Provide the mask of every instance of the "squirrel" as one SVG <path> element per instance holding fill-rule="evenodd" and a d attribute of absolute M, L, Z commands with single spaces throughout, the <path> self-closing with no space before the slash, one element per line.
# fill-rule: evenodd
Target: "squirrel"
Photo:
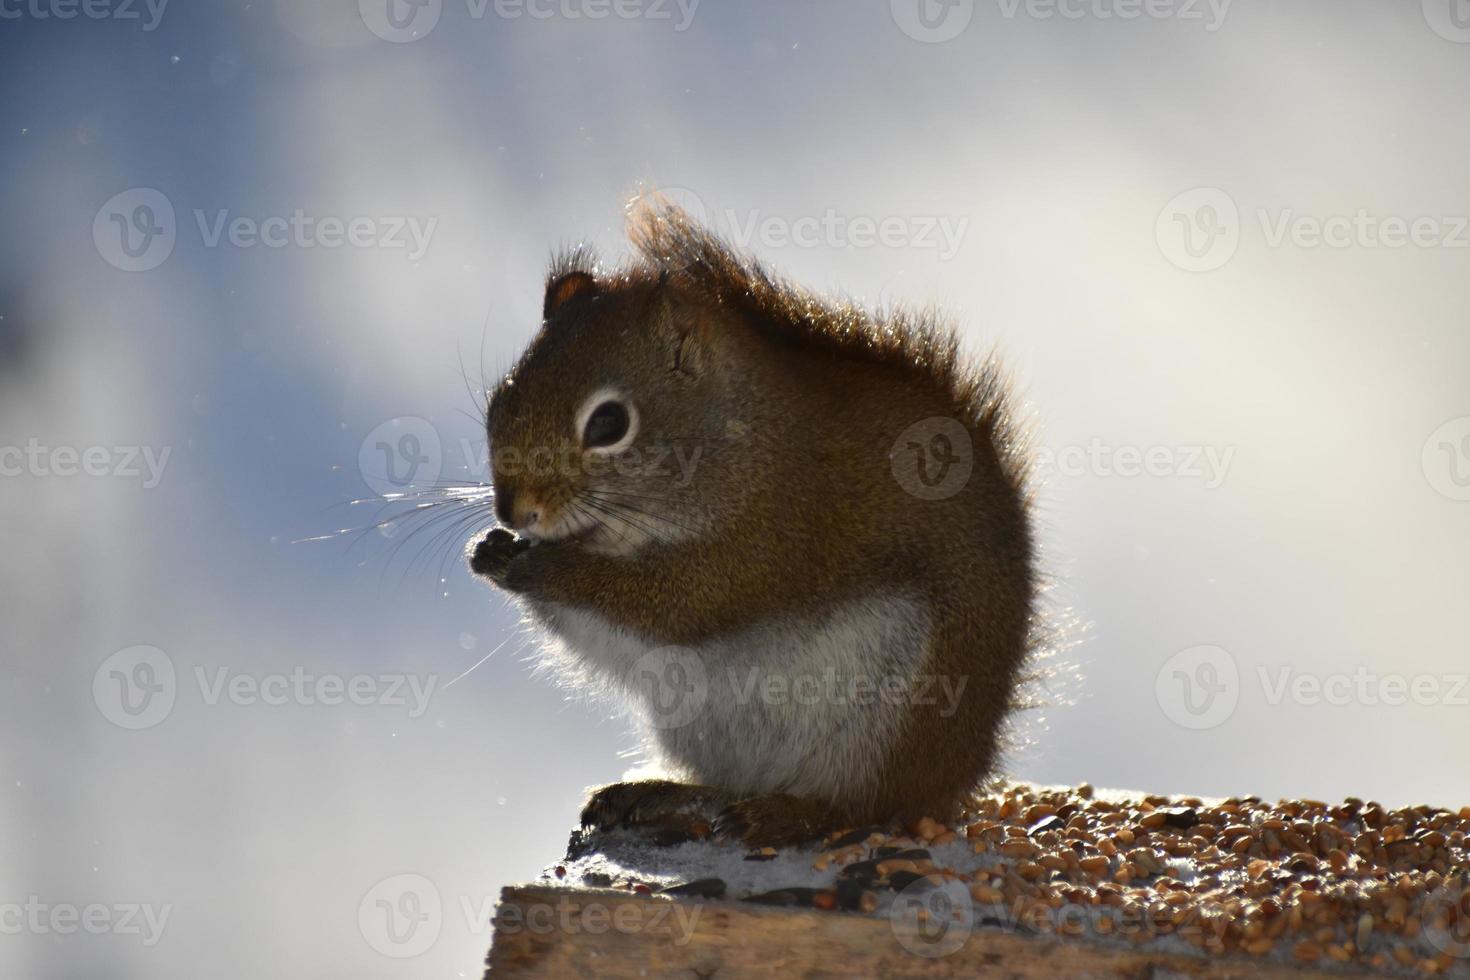
<path fill-rule="evenodd" d="M 577 684 L 614 692 L 646 724 L 649 750 L 673 778 L 619 782 L 592 792 L 581 817 L 585 829 L 694 827 L 751 847 L 803 843 L 844 829 L 956 818 L 995 769 L 1003 726 L 1036 636 L 1038 590 L 1025 441 L 1004 376 L 992 358 L 972 366 L 961 358 L 956 332 L 933 313 L 871 312 L 846 301 L 828 301 L 779 277 L 665 200 L 633 203 L 628 234 L 637 257 L 620 269 L 602 269 L 585 248 L 561 253 L 547 275 L 540 331 L 488 398 L 487 422 L 496 527 L 467 549 L 471 570 L 517 598 L 544 635 L 547 656 Z"/>

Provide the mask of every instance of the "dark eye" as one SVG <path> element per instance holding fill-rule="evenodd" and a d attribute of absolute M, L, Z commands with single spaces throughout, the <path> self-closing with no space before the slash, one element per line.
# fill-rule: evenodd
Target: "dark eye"
<path fill-rule="evenodd" d="M 615 401 L 608 401 L 602 403 L 593 411 L 586 424 L 583 436 L 584 448 L 607 447 L 615 444 L 627 434 L 630 422 L 629 413 L 624 405 Z"/>

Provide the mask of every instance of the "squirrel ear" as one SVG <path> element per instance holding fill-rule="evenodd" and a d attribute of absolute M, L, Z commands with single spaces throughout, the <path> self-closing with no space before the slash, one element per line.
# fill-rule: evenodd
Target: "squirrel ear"
<path fill-rule="evenodd" d="M 564 304 L 579 295 L 595 295 L 599 289 L 595 278 L 589 273 L 581 270 L 568 272 L 548 280 L 543 306 L 543 319 L 548 319 Z"/>

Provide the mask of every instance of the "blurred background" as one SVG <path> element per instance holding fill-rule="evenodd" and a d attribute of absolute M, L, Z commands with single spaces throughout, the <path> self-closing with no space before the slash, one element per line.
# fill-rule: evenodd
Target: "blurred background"
<path fill-rule="evenodd" d="M 659 187 L 798 280 L 876 305 L 937 303 L 955 316 L 974 352 L 999 345 L 1025 397 L 1042 455 L 1041 518 L 1055 605 L 1085 624 L 1040 690 L 1048 706 L 1021 718 L 1008 770 L 1015 778 L 1191 794 L 1377 798 L 1387 803 L 1470 804 L 1467 603 L 1470 592 L 1470 181 L 1470 4 L 1308 0 L 1291 5 L 1198 0 L 827 0 L 802 4 L 676 0 L 357 0 L 218 2 L 0 0 L 0 203 L 0 826 L 0 977 L 478 976 L 497 890 L 558 860 L 585 787 L 618 778 L 636 745 L 625 724 L 533 677 L 517 611 L 467 575 L 457 554 L 483 514 L 372 527 L 399 485 L 482 479 L 481 393 L 536 329 L 547 255 L 581 239 L 623 255 L 623 202 L 641 186 Z"/>

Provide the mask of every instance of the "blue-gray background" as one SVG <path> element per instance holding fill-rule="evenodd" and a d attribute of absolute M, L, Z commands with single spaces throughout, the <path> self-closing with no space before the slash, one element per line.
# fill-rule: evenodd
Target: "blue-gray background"
<path fill-rule="evenodd" d="M 381 2 L 172 3 L 156 21 L 141 3 L 63 19 L 65 0 L 3 0 L 0 22 L 0 446 L 42 454 L 0 475 L 0 906 L 146 905 L 170 915 L 156 944 L 120 928 L 64 934 L 44 923 L 0 932 L 0 976 L 475 976 L 489 938 L 482 917 L 501 883 L 533 876 L 559 855 L 585 786 L 617 778 L 635 745 L 626 727 L 531 676 L 514 610 L 443 559 L 458 543 L 378 533 L 293 543 L 374 520 L 361 461 L 406 432 L 436 436 L 443 480 L 480 476 L 475 387 L 508 363 L 536 326 L 544 261 L 556 245 L 585 238 L 618 255 L 624 199 L 641 186 L 666 187 L 728 230 L 766 222 L 751 247 L 800 280 L 870 301 L 938 302 L 957 317 L 973 350 L 1000 343 L 1057 465 L 1040 492 L 1055 598 L 1091 627 L 1060 661 L 1048 708 L 1025 719 L 1010 766 L 1017 778 L 1191 793 L 1377 797 L 1387 802 L 1469 803 L 1466 625 L 1470 540 L 1470 251 L 1456 218 L 1470 213 L 1470 11 L 1461 1 L 1165 4 L 1134 18 L 1126 0 L 1052 6 L 995 0 L 930 5 L 929 31 L 912 1 L 635 4 L 604 18 L 597 0 L 536 5 L 430 2 L 417 39 L 385 28 Z M 429 248 L 209 245 L 195 215 L 262 220 L 300 210 L 314 217 L 432 220 Z M 406 677 L 436 686 L 422 715 L 403 705 L 210 695 L 218 678 L 260 682 L 298 670 L 316 677 Z M 110 685 L 130 672 L 139 645 L 158 649 L 172 672 L 173 708 L 144 728 L 123 727 Z M 442 903 L 432 944 L 411 959 L 373 924 L 379 898 L 426 879 Z M 125 271 L 110 213 L 131 220 L 146 188 L 173 209 L 174 252 L 149 271 Z M 1362 211 L 1375 221 L 1431 219 L 1423 245 L 1312 244 L 1309 223 Z M 824 216 L 897 222 L 906 242 L 873 246 L 841 231 L 790 244 L 780 232 Z M 1171 234 L 1181 219 L 1228 232 L 1201 272 Z M 107 447 L 111 476 L 57 475 L 57 448 Z M 123 466 L 126 446 L 171 453 L 156 487 Z M 1153 472 L 1128 476 L 1097 450 L 1162 451 Z M 1206 719 L 1170 691 L 1184 677 L 1227 706 Z M 924 244 L 928 218 L 964 229 L 954 253 Z M 1435 685 L 1401 705 L 1380 697 L 1386 676 Z M 1190 461 L 1207 449 L 1229 465 L 1215 474 Z"/>

